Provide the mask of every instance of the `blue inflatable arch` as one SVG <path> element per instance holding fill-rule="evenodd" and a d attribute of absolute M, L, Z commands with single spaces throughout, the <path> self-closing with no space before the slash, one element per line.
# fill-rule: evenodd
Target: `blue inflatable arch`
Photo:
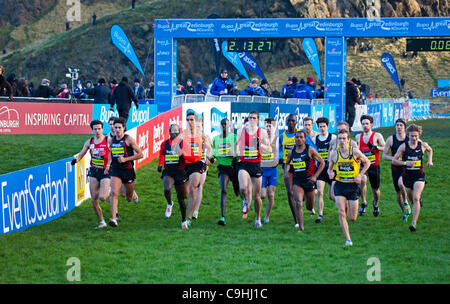
<path fill-rule="evenodd" d="M 301 18 L 283 19 L 160 19 L 154 20 L 154 59 L 155 99 L 158 105 L 158 110 L 163 112 L 170 109 L 172 97 L 176 91 L 177 59 L 177 38 L 262 38 L 321 37 L 325 38 L 325 59 L 324 82 L 326 90 L 326 98 L 336 105 L 336 117 L 338 121 L 343 119 L 345 111 L 345 98 L 347 37 L 445 37 L 450 36 L 450 17 L 417 17 L 415 18 L 355 18 L 305 19 Z"/>

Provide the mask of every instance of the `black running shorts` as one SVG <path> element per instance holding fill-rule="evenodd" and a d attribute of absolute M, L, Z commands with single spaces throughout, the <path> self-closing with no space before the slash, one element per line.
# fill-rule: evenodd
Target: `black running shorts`
<path fill-rule="evenodd" d="M 239 164 L 239 171 L 242 170 L 243 170 L 247 171 L 251 178 L 256 178 L 262 177 L 262 169 L 260 165 L 260 162 L 255 163 L 242 161 Z"/>
<path fill-rule="evenodd" d="M 110 173 L 111 177 L 115 177 L 120 178 L 123 184 L 133 183 L 136 178 L 136 176 L 134 168 L 130 169 L 115 169 L 113 167 Z"/>
<path fill-rule="evenodd" d="M 353 201 L 358 200 L 359 194 L 360 196 L 360 187 L 358 184 L 354 183 L 345 183 L 337 181 L 336 180 L 334 187 L 334 193 L 335 197 L 339 196 L 343 196 L 344 197 L 348 200 L 352 200 Z"/>

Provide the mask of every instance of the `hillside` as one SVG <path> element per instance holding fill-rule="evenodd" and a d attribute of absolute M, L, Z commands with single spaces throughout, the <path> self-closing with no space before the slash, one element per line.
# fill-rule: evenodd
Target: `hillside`
<path fill-rule="evenodd" d="M 10 3 L 27 8 L 35 0 L 23 1 L 0 0 L 0 4 L 4 3 L 0 32 L 4 34 L 1 42 L 8 53 L 0 58 L 0 62 L 6 69 L 6 73 L 14 72 L 19 76 L 25 76 L 37 85 L 43 77 L 52 79 L 52 86 L 67 82 L 65 75 L 68 66 L 79 68 L 81 80 L 95 80 L 99 77 L 120 78 L 124 75 L 133 78 L 138 75 L 131 63 L 110 43 L 109 32 L 112 24 L 118 24 L 125 30 L 148 77 L 145 82 L 153 78 L 153 20 L 167 18 L 203 18 L 215 13 L 224 18 L 361 17 L 366 16 L 366 0 L 325 1 L 321 0 L 248 1 L 226 0 L 213 3 L 199 0 L 179 1 L 142 0 L 137 2 L 136 10 L 130 9 L 130 0 L 105 1 L 81 0 L 81 22 L 72 22 L 70 31 L 65 31 L 64 25 L 67 8 L 65 0 L 49 1 L 43 6 L 41 12 L 20 10 L 18 16 Z M 436 79 L 449 76 L 448 62 L 450 57 L 448 53 L 422 53 L 413 61 L 403 61 L 400 56 L 404 48 L 404 39 L 394 44 L 384 39 L 375 39 L 376 49 L 370 52 L 354 55 L 349 51 L 347 77 L 356 77 L 371 85 L 372 92 L 384 92 L 385 88 L 395 92 L 395 86 L 379 62 L 380 55 L 386 51 L 391 53 L 396 60 L 399 76 L 407 80 L 406 87 L 413 90 L 414 95 L 428 97 L 429 88 L 435 86 Z M 274 53 L 254 55 L 272 86 L 280 89 L 287 76 L 292 75 L 303 78 L 311 74 L 312 70 L 301 48 L 301 38 L 279 39 Z M 210 54 L 208 39 L 181 40 L 178 45 L 178 80 L 200 77 L 210 83 L 216 75 L 213 60 Z M 448 1 L 404 0 L 400 1 L 381 1 L 380 13 L 384 16 L 447 16 L 449 9 Z M 94 11 L 97 16 L 97 24 L 93 26 L 90 19 Z M 322 39 L 316 39 L 319 52 L 323 52 Z"/>

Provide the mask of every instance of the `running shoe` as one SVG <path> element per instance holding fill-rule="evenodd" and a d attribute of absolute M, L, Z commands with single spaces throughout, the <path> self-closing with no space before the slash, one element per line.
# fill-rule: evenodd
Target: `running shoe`
<path fill-rule="evenodd" d="M 373 216 L 376 217 L 379 215 L 379 208 L 377 205 L 376 207 L 373 201 Z"/>
<path fill-rule="evenodd" d="M 108 224 L 113 227 L 117 227 L 118 225 L 117 220 L 115 219 L 111 219 Z"/>
<path fill-rule="evenodd" d="M 297 222 L 294 227 L 295 228 L 299 228 L 299 224 Z"/>
<path fill-rule="evenodd" d="M 189 218 L 188 217 L 186 221 L 188 226 L 189 228 L 191 225 L 192 220 Z"/>
<path fill-rule="evenodd" d="M 366 210 L 367 204 L 368 203 L 362 203 L 359 211 L 359 215 L 362 216 L 364 215 Z"/>
<path fill-rule="evenodd" d="M 198 217 L 198 211 L 194 211 L 193 213 L 193 217 L 192 218 L 196 220 Z"/>
<path fill-rule="evenodd" d="M 411 214 L 411 210 L 410 206 L 408 202 L 405 202 L 403 203 L 405 212 L 406 215 L 410 215 Z"/>
<path fill-rule="evenodd" d="M 269 219 L 266 219 L 265 217 L 264 222 L 265 224 L 269 223 Z"/>
<path fill-rule="evenodd" d="M 117 221 L 121 221 L 121 218 L 117 212 L 116 214 L 116 219 Z"/>
<path fill-rule="evenodd" d="M 409 216 L 405 214 L 402 216 L 402 220 L 406 223 L 407 223 L 408 217 Z"/>
<path fill-rule="evenodd" d="M 315 216 L 315 212 L 314 208 L 313 208 L 310 213 L 311 218 L 313 216 Z"/>
<path fill-rule="evenodd" d="M 182 230 L 186 230 L 189 229 L 189 226 L 187 221 L 185 221 L 181 223 Z"/>
<path fill-rule="evenodd" d="M 353 244 L 351 240 L 347 240 L 345 244 L 345 246 L 353 246 Z"/>
<path fill-rule="evenodd" d="M 139 202 L 139 198 L 136 192 L 134 192 L 133 198 L 133 202 L 134 204 L 138 204 Z"/>
<path fill-rule="evenodd" d="M 317 219 L 316 218 L 315 223 L 322 223 L 323 221 L 323 216 L 321 215 L 319 215 Z"/>
<path fill-rule="evenodd" d="M 416 232 L 416 226 L 414 225 L 410 225 L 409 228 L 410 231 L 412 232 Z"/>
<path fill-rule="evenodd" d="M 260 220 L 255 220 L 255 227 L 257 228 L 261 228 L 262 226 L 262 225 Z"/>
<path fill-rule="evenodd" d="M 244 213 L 242 216 L 243 219 L 247 219 L 248 216 L 247 213 Z"/>
<path fill-rule="evenodd" d="M 225 226 L 226 224 L 226 222 L 225 217 L 221 217 L 218 222 L 218 225 Z"/>
<path fill-rule="evenodd" d="M 171 202 L 172 204 L 167 204 L 165 212 L 165 216 L 166 218 L 170 218 L 171 214 L 172 214 L 173 201 Z"/>
<path fill-rule="evenodd" d="M 248 205 L 246 200 L 244 198 L 243 203 L 242 212 L 245 214 L 249 213 L 248 212 Z"/>
<path fill-rule="evenodd" d="M 107 227 L 107 225 L 105 221 L 103 221 L 99 223 L 99 225 L 95 227 L 95 229 L 99 229 Z"/>

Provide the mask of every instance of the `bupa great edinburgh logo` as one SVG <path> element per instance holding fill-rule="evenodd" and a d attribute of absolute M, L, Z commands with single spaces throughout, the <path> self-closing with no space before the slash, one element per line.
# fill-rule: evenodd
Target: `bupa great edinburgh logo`
<path fill-rule="evenodd" d="M 285 27 L 290 30 L 293 31 L 299 31 L 297 32 L 308 30 L 313 30 L 331 32 L 342 32 L 343 30 L 344 24 L 341 22 L 319 21 L 315 20 L 315 21 L 304 22 L 294 23 L 286 23 Z"/>
<path fill-rule="evenodd" d="M 19 128 L 19 114 L 17 110 L 8 108 L 7 106 L 4 106 L 0 108 L 0 132 L 4 133 L 9 132 L 10 132 L 12 128 Z"/>
<path fill-rule="evenodd" d="M 261 22 L 247 21 L 249 22 L 245 22 L 239 23 L 237 22 L 233 24 L 222 24 L 221 26 L 221 30 L 225 30 L 229 32 L 238 32 L 243 30 L 246 29 L 256 32 L 278 32 L 278 28 L 279 26 L 278 22 Z"/>
<path fill-rule="evenodd" d="M 168 22 L 164 24 L 158 24 L 157 28 L 162 30 L 166 32 L 174 32 L 180 30 L 186 30 L 192 32 L 214 32 L 214 23 L 192 22 L 187 22 L 189 21 L 178 23 L 171 22 L 173 23 Z"/>
<path fill-rule="evenodd" d="M 450 29 L 450 21 L 448 20 L 442 20 L 444 21 L 434 22 L 417 22 L 416 24 L 416 28 L 423 30 L 432 31 L 443 29 Z"/>

